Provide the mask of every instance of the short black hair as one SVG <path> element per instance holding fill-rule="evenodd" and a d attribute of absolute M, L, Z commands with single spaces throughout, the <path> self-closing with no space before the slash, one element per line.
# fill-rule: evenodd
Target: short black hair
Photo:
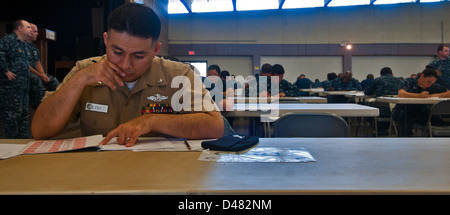
<path fill-rule="evenodd" d="M 230 76 L 230 73 L 226 70 L 224 70 L 220 72 L 220 77 L 223 78 L 227 78 L 225 77 Z"/>
<path fill-rule="evenodd" d="M 388 74 L 392 75 L 393 74 L 391 68 L 387 67 L 385 67 L 381 69 L 380 74 L 382 76 L 386 76 L 384 75 Z"/>
<path fill-rule="evenodd" d="M 282 65 L 278 64 L 276 64 L 272 66 L 271 69 L 271 74 L 274 75 L 283 75 L 285 72 L 284 67 L 283 69 Z"/>
<path fill-rule="evenodd" d="M 264 64 L 263 64 L 261 68 L 260 73 L 265 73 L 263 74 L 270 73 L 271 73 L 271 69 L 272 65 L 267 63 L 266 63 Z"/>
<path fill-rule="evenodd" d="M 210 65 L 207 70 L 207 71 L 212 70 L 216 70 L 220 76 L 221 72 L 220 67 L 217 65 Z"/>
<path fill-rule="evenodd" d="M 333 79 L 337 78 L 337 74 L 333 72 L 332 73 L 328 73 L 327 76 L 327 80 L 335 80 Z"/>
<path fill-rule="evenodd" d="M 160 35 L 161 27 L 161 21 L 154 11 L 152 9 L 141 4 L 133 3 L 128 3 L 119 7 L 112 12 L 108 17 L 108 23 L 107 28 L 109 32 L 112 28 L 113 29 L 120 32 L 125 32 L 133 36 L 144 38 L 151 38 L 155 41 L 158 41 Z"/>
<path fill-rule="evenodd" d="M 435 69 L 426 69 L 422 71 L 423 78 L 424 77 L 433 77 L 438 78 L 438 77 L 437 73 Z"/>

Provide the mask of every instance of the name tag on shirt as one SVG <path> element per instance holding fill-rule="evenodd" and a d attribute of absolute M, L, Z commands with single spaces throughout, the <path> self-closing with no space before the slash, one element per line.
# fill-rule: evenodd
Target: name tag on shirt
<path fill-rule="evenodd" d="M 109 112 L 108 111 L 108 105 L 97 104 L 93 103 L 86 103 L 86 107 L 85 110 L 90 111 L 105 113 Z"/>

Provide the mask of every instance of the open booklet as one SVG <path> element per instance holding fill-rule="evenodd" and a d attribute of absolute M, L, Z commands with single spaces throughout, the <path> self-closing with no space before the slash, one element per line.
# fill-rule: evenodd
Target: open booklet
<path fill-rule="evenodd" d="M 127 147 L 124 145 L 119 145 L 114 137 L 107 145 L 98 145 L 105 138 L 101 135 L 92 135 L 94 136 L 89 136 L 70 139 L 52 140 L 35 140 L 28 143 L 20 152 L 20 154 L 34 154 L 49 153 L 69 151 L 91 148 L 94 148 L 100 151 L 115 151 L 119 150 L 140 151 L 202 151 L 201 142 L 204 140 L 194 140 L 174 139 L 157 137 L 153 138 L 149 137 L 144 138 L 140 138 L 138 142 L 132 147 Z"/>

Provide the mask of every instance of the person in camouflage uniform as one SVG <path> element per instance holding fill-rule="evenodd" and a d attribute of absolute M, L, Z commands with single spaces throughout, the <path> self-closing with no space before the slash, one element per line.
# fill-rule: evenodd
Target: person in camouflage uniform
<path fill-rule="evenodd" d="M 399 85 L 398 96 L 404 98 L 427 98 L 431 97 L 450 98 L 450 91 L 436 82 L 438 77 L 437 73 L 435 69 L 426 69 L 416 78 L 407 78 Z M 399 133 L 402 136 L 412 136 L 412 128 L 415 123 L 425 126 L 429 116 L 431 105 L 413 104 L 403 105 L 399 104 L 393 109 L 392 118 L 393 120 L 398 121 Z M 439 123 L 439 119 L 436 118 L 431 120 Z"/>
<path fill-rule="evenodd" d="M 278 76 L 279 83 L 279 92 L 278 96 L 281 97 L 297 97 L 301 96 L 301 91 L 294 85 L 287 81 L 288 80 L 283 79 L 285 71 L 281 64 L 276 64 L 272 66 L 271 71 L 271 75 L 274 76 Z M 277 95 L 273 95 L 271 96 L 275 96 Z M 274 84 L 276 83 L 271 83 Z"/>
<path fill-rule="evenodd" d="M 401 80 L 393 76 L 392 70 L 388 67 L 385 67 L 381 69 L 380 73 L 380 77 L 376 78 L 364 91 L 365 95 L 374 95 L 377 97 L 388 95 L 397 95 L 398 93 L 398 88 L 401 82 Z"/>
<path fill-rule="evenodd" d="M 258 96 L 266 97 L 271 95 L 271 71 L 272 65 L 267 63 L 261 66 L 260 75 L 256 75 L 255 79 L 250 79 L 247 84 L 245 88 L 245 95 L 248 97 L 260 97 Z"/>
<path fill-rule="evenodd" d="M 312 86 L 313 82 L 303 74 L 301 74 L 297 79 L 295 83 L 294 84 L 299 90 L 304 89 L 308 89 L 312 88 Z M 301 96 L 308 96 L 309 94 L 310 93 L 306 92 L 301 91 L 299 92 Z"/>
<path fill-rule="evenodd" d="M 1 100 L 0 105 L 0 111 L 2 120 L 4 127 L 6 138 L 29 138 L 28 122 L 29 114 L 28 110 L 29 94 L 29 84 L 30 78 L 29 61 L 27 55 L 28 51 L 28 47 L 25 41 L 27 38 L 31 36 L 31 26 L 26 20 L 19 20 L 14 23 L 13 32 L 0 39 L 0 96 Z"/>
<path fill-rule="evenodd" d="M 330 82 L 330 87 L 327 89 L 330 91 L 362 91 L 362 87 L 361 85 L 356 79 L 352 78 L 352 73 L 350 72 L 345 72 L 342 76 L 342 77 L 334 79 Z M 345 103 L 347 102 L 347 98 L 343 95 L 330 95 L 332 96 L 328 96 L 328 103 Z"/>
<path fill-rule="evenodd" d="M 374 95 L 377 97 L 389 95 L 397 95 L 399 86 L 401 84 L 401 80 L 398 78 L 394 77 L 391 68 L 387 67 L 385 67 L 381 69 L 380 73 L 380 77 L 374 79 L 374 80 L 369 86 L 364 89 L 364 94 L 367 95 Z M 391 115 L 390 108 L 387 106 L 380 106 L 379 105 L 380 117 L 387 117 Z"/>
<path fill-rule="evenodd" d="M 54 77 L 45 73 L 41 63 L 40 62 L 40 53 L 37 47 L 32 43 L 37 40 L 38 33 L 38 29 L 36 25 L 30 23 L 32 31 L 31 36 L 27 41 L 28 49 L 28 56 L 30 63 L 30 93 L 29 91 L 30 97 L 30 106 L 35 109 L 40 103 L 44 95 L 45 90 L 51 91 L 55 91 L 58 85 L 59 85 L 59 81 Z"/>
<path fill-rule="evenodd" d="M 355 91 L 360 91 L 362 90 L 362 86 L 361 85 L 356 79 L 352 78 L 352 73 L 350 72 L 345 72 L 341 78 L 337 78 L 331 81 L 331 86 L 329 90 L 332 91 L 352 91 L 357 90 Z"/>
<path fill-rule="evenodd" d="M 336 73 L 332 72 L 333 73 L 328 73 L 327 76 L 327 80 L 323 81 L 322 83 L 322 87 L 325 91 L 329 91 L 329 90 L 331 86 L 331 81 L 332 81 L 338 77 Z"/>
<path fill-rule="evenodd" d="M 437 83 L 447 88 L 448 89 L 450 89 L 450 61 L 448 57 L 450 52 L 449 47 L 446 45 L 440 45 L 438 48 L 438 56 L 431 62 L 428 65 L 433 67 L 434 69 L 438 70 L 442 73 L 438 78 Z"/>

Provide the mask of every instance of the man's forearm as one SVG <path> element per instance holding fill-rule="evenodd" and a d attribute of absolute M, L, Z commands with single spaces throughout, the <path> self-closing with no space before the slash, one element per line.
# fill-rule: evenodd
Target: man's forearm
<path fill-rule="evenodd" d="M 74 77 L 51 96 L 40 104 L 34 115 L 31 127 L 32 133 L 35 139 L 45 139 L 55 135 L 64 128 L 65 125 L 70 116 L 75 105 L 81 95 L 85 85 L 80 81 L 75 75 Z"/>

